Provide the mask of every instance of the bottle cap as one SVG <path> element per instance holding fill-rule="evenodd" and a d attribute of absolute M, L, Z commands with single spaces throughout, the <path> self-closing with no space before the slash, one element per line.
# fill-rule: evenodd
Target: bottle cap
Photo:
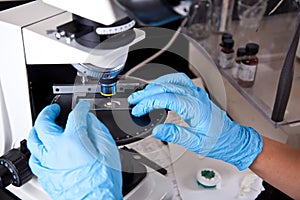
<path fill-rule="evenodd" d="M 246 51 L 247 55 L 254 55 L 258 53 L 259 49 L 259 45 L 255 43 L 248 43 L 246 46 Z"/>
<path fill-rule="evenodd" d="M 246 49 L 244 48 L 238 48 L 237 51 L 237 57 L 240 57 L 246 55 Z"/>
<path fill-rule="evenodd" d="M 232 39 L 225 39 L 223 42 L 223 47 L 226 48 L 230 49 L 233 48 L 234 44 L 234 40 Z"/>
<path fill-rule="evenodd" d="M 224 41 L 226 39 L 232 39 L 232 34 L 228 33 L 223 33 L 222 36 L 222 41 Z"/>

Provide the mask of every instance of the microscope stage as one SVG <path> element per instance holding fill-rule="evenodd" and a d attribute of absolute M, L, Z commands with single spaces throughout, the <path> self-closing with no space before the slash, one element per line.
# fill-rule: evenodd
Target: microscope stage
<path fill-rule="evenodd" d="M 102 121 L 108 128 L 114 139 L 118 145 L 123 145 L 131 143 L 142 139 L 150 135 L 153 128 L 157 125 L 164 122 L 168 112 L 164 109 L 156 109 L 145 115 L 140 117 L 136 117 L 131 114 L 131 110 L 132 106 L 128 104 L 127 99 L 128 96 L 117 97 L 107 98 L 100 95 L 94 98 L 82 98 L 79 100 L 85 100 L 89 101 L 94 109 L 91 109 L 91 112 L 94 112 L 100 121 Z M 71 111 L 71 109 L 73 94 L 61 94 L 63 95 L 58 95 L 54 98 L 53 103 L 58 103 L 61 107 L 61 113 L 56 122 L 64 128 L 68 115 Z M 111 108 L 104 106 L 108 104 L 116 104 L 119 105 Z"/>

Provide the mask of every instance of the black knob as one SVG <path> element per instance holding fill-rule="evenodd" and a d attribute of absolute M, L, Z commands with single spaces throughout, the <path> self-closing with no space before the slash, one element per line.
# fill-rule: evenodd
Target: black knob
<path fill-rule="evenodd" d="M 11 184 L 12 182 L 12 176 L 8 169 L 8 168 L 5 167 L 0 165 L 0 188 L 4 188 Z"/>
<path fill-rule="evenodd" d="M 7 153 L 0 157 L 0 185 L 1 187 L 5 187 L 9 185 L 9 184 L 13 184 L 15 186 L 21 186 L 32 178 L 33 175 L 31 171 L 28 163 L 29 157 L 29 152 L 26 146 L 26 142 L 22 141 L 21 143 L 21 147 L 18 149 L 12 149 L 7 152 Z"/>

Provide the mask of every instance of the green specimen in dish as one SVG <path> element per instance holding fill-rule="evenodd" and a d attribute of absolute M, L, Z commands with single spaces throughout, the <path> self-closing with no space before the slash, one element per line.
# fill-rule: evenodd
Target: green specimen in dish
<path fill-rule="evenodd" d="M 217 179 L 215 172 L 213 170 L 205 169 L 206 170 L 202 170 L 201 173 L 202 178 L 199 177 L 198 176 L 197 184 L 205 188 L 215 188 L 216 186 L 217 185 L 213 183 L 215 179 L 215 176 Z M 202 182 L 201 180 L 202 179 Z M 212 183 L 209 183 L 210 182 Z"/>
<path fill-rule="evenodd" d="M 211 178 L 215 177 L 215 175 L 214 171 L 208 170 L 203 170 L 202 172 L 201 170 L 201 175 L 206 178 L 208 179 L 212 179 Z"/>

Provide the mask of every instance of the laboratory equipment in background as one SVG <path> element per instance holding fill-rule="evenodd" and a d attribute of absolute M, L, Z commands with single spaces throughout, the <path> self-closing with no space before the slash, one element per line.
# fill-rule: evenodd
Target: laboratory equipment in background
<path fill-rule="evenodd" d="M 149 134 L 155 123 L 162 123 L 166 117 L 166 112 L 162 110 L 158 111 L 154 115 L 150 114 L 144 119 L 130 119 L 130 107 L 125 99 L 133 92 L 145 86 L 146 82 L 129 77 L 119 79 L 127 61 L 130 47 L 144 40 L 145 32 L 139 29 L 134 28 L 135 24 L 142 25 L 159 25 L 179 19 L 186 14 L 191 2 L 187 1 L 170 2 L 152 1 L 146 8 L 142 1 L 110 1 L 110 0 L 69 3 L 61 0 L 45 0 L 44 2 L 35 1 L 1 12 L 0 16 L 1 70 L 0 80 L 1 84 L 1 132 L 0 149 L 1 155 L 13 148 L 18 148 L 19 142 L 27 138 L 34 121 L 38 114 L 44 107 L 52 102 L 60 103 L 63 108 L 61 114 L 66 115 L 79 99 L 87 99 L 94 104 L 94 111 L 108 114 L 102 119 L 109 128 L 115 127 L 108 118 L 113 115 L 118 127 L 122 126 L 121 122 L 122 117 L 130 121 L 133 129 L 116 131 L 118 135 L 113 136 L 118 145 L 122 145 L 142 139 Z M 137 153 L 123 148 L 119 149 L 124 155 L 122 166 L 127 167 L 123 176 L 124 184 L 123 193 L 126 199 L 140 199 L 151 198 L 156 199 L 172 195 L 172 184 L 159 171 L 159 166 L 147 161 L 148 165 L 156 167 L 153 173 L 148 173 L 148 168 L 131 158 Z M 21 199 L 45 199 L 49 198 L 34 178 L 20 188 L 11 186 L 6 187 Z M 154 15 L 153 8 L 157 6 L 161 8 L 160 16 Z M 11 170 L 5 170 L 5 174 L 1 174 L 1 179 L 7 175 L 12 177 Z M 9 194 L 5 187 L 1 187 L 1 193 Z M 1 168 L 8 168 L 3 161 Z M 27 164 L 24 160 L 23 165 Z"/>
<path fill-rule="evenodd" d="M 267 6 L 267 1 L 265 0 L 238 0 L 238 4 L 237 11 L 239 19 L 240 25 L 247 28 L 258 28 L 259 25 L 265 13 Z"/>
<path fill-rule="evenodd" d="M 184 32 L 189 36 L 198 41 L 202 40 L 208 37 L 211 33 L 211 20 L 212 8 L 212 4 L 211 0 L 195 0 L 191 6 L 189 13 L 188 18 Z"/>
<path fill-rule="evenodd" d="M 300 2 L 296 0 L 297 7 L 298 9 L 297 22 L 294 29 L 292 39 L 291 39 L 289 47 L 284 59 L 283 65 L 280 74 L 279 81 L 276 93 L 276 97 L 271 118 L 274 122 L 281 122 L 284 120 L 288 103 L 290 98 L 292 87 L 294 75 L 294 64 L 298 46 L 300 33 Z M 300 120 L 296 121 L 294 122 L 300 122 L 298 121 Z"/>
<path fill-rule="evenodd" d="M 212 3 L 213 7 L 212 14 L 212 19 L 211 23 L 212 29 L 213 32 L 218 33 L 230 32 L 231 28 L 232 15 L 233 11 L 234 4 L 234 0 L 213 0 Z"/>

